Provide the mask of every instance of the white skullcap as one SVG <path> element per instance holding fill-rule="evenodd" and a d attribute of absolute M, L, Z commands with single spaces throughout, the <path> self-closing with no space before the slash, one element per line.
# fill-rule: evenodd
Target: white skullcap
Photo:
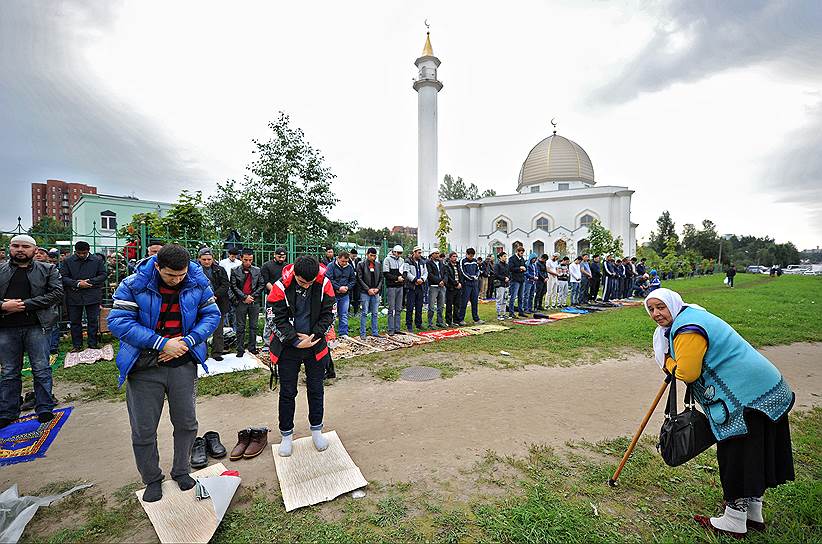
<path fill-rule="evenodd" d="M 36 247 L 37 244 L 34 238 L 28 235 L 24 234 L 18 234 L 11 238 L 10 244 L 15 243 L 29 244 Z"/>

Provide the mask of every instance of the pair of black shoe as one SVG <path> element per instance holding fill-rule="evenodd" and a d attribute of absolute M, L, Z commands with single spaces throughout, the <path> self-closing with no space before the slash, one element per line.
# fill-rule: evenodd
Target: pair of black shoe
<path fill-rule="evenodd" d="M 192 468 L 199 469 L 207 466 L 209 456 L 215 459 L 219 459 L 225 457 L 227 452 L 225 447 L 221 444 L 219 434 L 213 430 L 205 433 L 202 437 L 195 438 L 191 453 L 191 464 Z"/>

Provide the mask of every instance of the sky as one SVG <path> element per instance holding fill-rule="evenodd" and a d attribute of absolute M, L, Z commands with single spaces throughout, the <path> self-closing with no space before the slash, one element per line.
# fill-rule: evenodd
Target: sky
<path fill-rule="evenodd" d="M 640 241 L 646 240 L 662 210 L 669 210 L 678 227 L 711 218 L 721 233 L 766 235 L 810 249 L 822 243 L 822 1 L 695 1 L 393 2 L 297 2 L 5 0 L 0 4 L 0 187 L 0 229 L 30 223 L 30 183 L 59 178 L 98 186 L 98 192 L 173 201 L 182 188 L 212 193 L 217 182 L 242 178 L 252 157 L 252 139 L 268 137 L 267 124 L 283 110 L 322 154 L 336 176 L 332 187 L 340 201 L 332 216 L 374 227 L 415 224 L 417 166 L 417 98 L 412 86 L 428 20 L 443 89 L 439 95 L 439 170 L 504 194 L 515 192 L 518 171 L 529 150 L 551 131 L 550 119 L 557 118 L 558 133 L 579 143 L 591 156 L 598 184 L 633 188 L 632 214 Z"/>

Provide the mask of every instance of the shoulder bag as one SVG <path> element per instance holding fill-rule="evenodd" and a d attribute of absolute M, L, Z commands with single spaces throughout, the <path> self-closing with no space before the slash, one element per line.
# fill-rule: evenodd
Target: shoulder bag
<path fill-rule="evenodd" d="M 684 402 L 685 406 L 681 413 L 677 413 L 677 402 L 676 381 L 673 370 L 668 400 L 665 412 L 665 419 L 660 430 L 657 448 L 666 464 L 670 466 L 678 466 L 692 459 L 711 446 L 716 441 L 706 416 L 695 408 L 691 385 L 687 386 Z"/>

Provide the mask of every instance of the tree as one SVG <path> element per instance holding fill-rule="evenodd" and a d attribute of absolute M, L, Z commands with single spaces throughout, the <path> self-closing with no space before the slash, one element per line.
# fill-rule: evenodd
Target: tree
<path fill-rule="evenodd" d="M 599 220 L 595 219 L 588 228 L 589 230 L 588 240 L 590 241 L 590 253 L 593 255 L 606 255 L 610 254 L 621 255 L 622 251 L 622 242 L 621 237 L 614 239 L 613 235 L 608 229 L 603 226 Z"/>
<path fill-rule="evenodd" d="M 669 239 L 674 239 L 676 245 L 678 250 L 679 240 L 675 229 L 675 225 L 669 213 L 666 209 L 657 220 L 657 230 L 651 233 L 650 238 L 651 247 L 658 253 L 664 253 L 667 243 Z"/>
<path fill-rule="evenodd" d="M 455 200 L 474 200 L 491 196 L 495 196 L 496 192 L 492 189 L 487 189 L 480 194 L 478 187 L 473 183 L 466 185 L 463 179 L 459 176 L 456 180 L 449 174 L 445 174 L 442 184 L 440 184 L 438 193 L 440 201 Z"/>
<path fill-rule="evenodd" d="M 646 266 L 648 273 L 652 269 L 659 269 L 661 264 L 662 260 L 656 251 L 648 245 L 643 245 L 638 248 L 636 257 L 639 259 L 646 258 Z"/>
<path fill-rule="evenodd" d="M 706 219 L 702 221 L 702 229 L 697 229 L 691 224 L 687 224 L 683 226 L 682 248 L 685 250 L 691 250 L 707 258 L 716 259 L 718 256 L 719 242 L 719 238 L 716 232 L 716 225 L 711 221 Z"/>
<path fill-rule="evenodd" d="M 208 220 L 203 212 L 203 206 L 202 191 L 191 193 L 187 190 L 183 190 L 179 196 L 178 200 L 160 221 L 168 236 L 173 239 L 178 240 L 206 239 L 213 238 L 214 233 Z"/>
<path fill-rule="evenodd" d="M 327 215 L 338 201 L 330 186 L 335 176 L 324 163 L 324 156 L 308 143 L 302 130 L 291 126 L 289 116 L 280 111 L 277 120 L 268 124 L 273 134 L 267 141 L 253 140 L 255 160 L 247 167 L 249 173 L 240 184 L 233 180 L 218 185 L 218 190 L 208 201 L 205 208 L 208 217 L 224 235 L 229 228 L 235 228 L 247 236 L 258 236 L 268 240 L 284 240 L 289 232 L 304 240 L 310 240 L 318 243 L 332 241 L 351 232 L 357 223 L 331 220 Z"/>
<path fill-rule="evenodd" d="M 53 246 L 59 240 L 71 240 L 72 236 L 72 230 L 71 226 L 66 224 L 51 217 L 43 217 L 28 230 L 28 234 L 35 238 L 40 246 Z"/>
<path fill-rule="evenodd" d="M 438 239 L 438 246 L 440 253 L 446 254 L 449 249 L 449 245 L 447 239 L 448 234 L 452 231 L 451 220 L 446 211 L 443 205 L 440 202 L 437 207 L 438 215 L 438 227 L 435 233 Z"/>

